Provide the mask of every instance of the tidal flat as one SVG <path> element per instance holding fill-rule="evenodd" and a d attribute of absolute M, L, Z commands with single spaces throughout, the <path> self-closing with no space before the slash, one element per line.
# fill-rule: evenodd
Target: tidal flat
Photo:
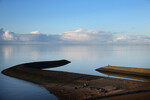
<path fill-rule="evenodd" d="M 41 66 L 41 63 L 44 63 L 44 66 L 49 66 L 49 68 L 53 67 L 52 61 L 45 61 L 47 62 L 35 62 L 26 64 L 22 64 L 11 67 L 2 71 L 2 73 L 8 76 L 14 77 L 17 78 L 38 84 L 41 86 L 45 87 L 49 92 L 55 95 L 61 100 L 84 100 L 88 99 L 91 100 L 95 100 L 104 98 L 108 98 L 116 96 L 124 95 L 133 94 L 140 92 L 150 92 L 150 83 L 148 82 L 132 81 L 134 80 L 119 79 L 107 77 L 92 75 L 83 74 L 68 72 L 61 71 L 45 70 L 39 69 L 39 66 Z M 70 62 L 66 60 L 61 60 L 62 63 L 62 65 L 67 64 Z M 30 65 L 34 65 L 34 67 L 27 67 Z M 61 64 L 57 64 L 60 66 Z"/>

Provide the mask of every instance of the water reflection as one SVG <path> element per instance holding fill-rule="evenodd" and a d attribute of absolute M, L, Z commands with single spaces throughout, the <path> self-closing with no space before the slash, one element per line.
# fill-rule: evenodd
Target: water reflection
<path fill-rule="evenodd" d="M 149 77 L 145 77 L 133 75 L 122 74 L 110 72 L 103 72 L 97 71 L 104 74 L 105 74 L 109 76 L 113 76 L 123 78 L 132 79 L 139 80 L 143 81 L 150 82 L 150 81 Z"/>
<path fill-rule="evenodd" d="M 29 82 L 24 81 L 10 77 L 8 77 L 0 73 L 0 84 L 1 82 L 0 89 L 0 100 L 34 100 L 32 99 L 41 100 L 58 100 L 57 97 L 51 94 L 44 88 L 40 86 L 33 84 Z M 5 69 L 14 65 L 20 64 L 22 63 L 35 61 L 39 60 L 43 60 L 39 57 L 42 55 L 41 52 L 41 46 L 29 45 L 0 45 L 0 71 L 4 70 Z"/>
<path fill-rule="evenodd" d="M 52 53 L 58 52 L 57 55 L 59 52 L 59 48 L 55 47 L 56 46 L 42 45 L 0 45 L 0 51 L 1 57 L 1 61 L 3 60 L 5 62 L 9 62 L 13 61 L 20 60 L 23 62 L 20 63 L 24 63 L 23 61 L 27 62 L 36 61 L 41 60 L 41 58 L 49 57 L 50 59 L 54 54 Z"/>
<path fill-rule="evenodd" d="M 137 46 L 123 45 L 125 46 L 119 45 L 0 45 L 1 62 L 2 61 L 7 62 L 12 62 L 10 61 L 16 62 L 16 60 L 22 61 L 20 63 L 29 62 L 42 60 L 42 61 L 46 60 L 50 60 L 67 59 L 73 61 L 85 61 L 83 62 L 91 61 L 91 63 L 96 63 L 100 62 L 101 65 L 98 66 L 104 66 L 109 64 L 118 66 L 122 66 L 131 67 L 131 66 L 136 67 L 143 67 L 148 68 L 150 56 L 148 55 L 150 52 L 150 46 L 144 46 L 146 45 L 141 46 Z M 15 63 L 15 64 L 19 64 L 19 63 Z"/>
<path fill-rule="evenodd" d="M 56 68 L 60 70 L 86 74 L 97 75 L 102 75 L 107 76 L 105 75 L 97 72 L 94 70 L 98 68 L 101 66 L 105 66 L 109 64 L 111 65 L 120 66 L 124 66 L 129 67 L 134 66 L 132 67 L 150 68 L 150 61 L 149 63 L 150 55 L 149 57 L 150 51 L 150 45 L 139 45 L 135 46 L 125 45 L 24 45 L 21 44 L 17 45 L 0 45 L 0 70 L 2 70 L 12 66 L 15 65 L 23 63 L 39 61 L 46 61 L 64 59 L 70 60 L 72 63 L 67 65 L 67 66 Z M 22 91 L 20 87 L 20 90 L 16 90 L 18 86 L 18 84 L 26 84 L 25 82 L 17 81 L 14 79 L 9 77 L 10 80 L 7 79 L 9 78 L 1 74 L 0 76 L 1 80 L 0 81 L 5 85 L 2 87 L 0 87 L 0 90 L 5 90 L 6 92 L 6 88 L 7 88 L 7 93 L 10 94 L 10 88 L 6 87 L 8 86 L 12 83 L 14 82 L 16 84 L 11 86 L 16 88 L 12 88 L 12 93 L 16 93 L 16 95 Z M 25 90 L 33 86 L 28 85 L 27 88 L 25 86 Z M 10 96 L 6 94 L 5 98 Z M 131 76 L 129 76 L 125 78 L 131 78 Z M 36 90 L 33 89 L 33 94 Z M 40 90 L 38 91 L 44 93 L 42 92 L 44 91 Z M 117 77 L 121 77 L 120 75 L 118 76 L 117 74 Z M 113 75 L 111 74 L 109 73 L 109 75 Z M 45 96 L 46 95 L 42 96 L 45 97 Z M 25 97 L 24 100 L 26 99 Z"/>
<path fill-rule="evenodd" d="M 5 46 L 2 48 L 2 53 L 0 53 L 4 55 L 1 55 L 5 57 L 3 58 L 7 61 L 10 57 L 13 51 L 13 47 L 11 46 L 7 46 L 9 45 Z"/>
<path fill-rule="evenodd" d="M 35 60 L 39 60 L 41 58 L 63 58 L 61 57 L 70 59 L 82 61 L 86 59 L 86 60 L 90 59 L 95 60 L 107 57 L 107 56 L 111 56 L 113 54 L 112 51 L 112 47 L 102 46 L 95 46 L 89 45 L 91 46 L 79 45 L 57 45 L 59 46 L 53 45 L 5 45 L 1 46 L 3 56 L 7 61 L 11 59 L 13 57 L 21 57 L 21 55 L 23 59 L 27 58 L 37 61 Z"/>
<path fill-rule="evenodd" d="M 65 57 L 70 58 L 68 59 L 78 60 L 82 61 L 89 58 L 90 57 L 92 57 L 92 59 L 96 59 L 101 55 L 94 53 L 94 48 L 93 50 L 92 46 L 68 46 L 66 47 L 61 47 L 61 51 Z"/>

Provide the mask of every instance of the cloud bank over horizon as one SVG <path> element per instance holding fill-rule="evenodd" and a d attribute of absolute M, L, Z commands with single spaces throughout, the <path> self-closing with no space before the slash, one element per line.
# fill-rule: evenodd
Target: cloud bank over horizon
<path fill-rule="evenodd" d="M 55 34 L 55 35 L 50 34 L 52 35 L 43 34 L 42 32 L 35 30 L 37 31 L 33 31 L 27 34 L 19 34 L 12 32 L 11 32 L 8 30 L 4 31 L 2 27 L 0 30 L 0 42 L 12 42 L 10 43 L 17 42 L 22 42 L 20 43 L 29 42 L 36 42 L 53 43 L 58 43 L 81 44 L 150 44 L 150 35 L 136 35 L 120 36 L 118 37 L 115 35 L 120 33 L 109 32 L 96 30 L 88 30 L 81 28 L 75 30 L 71 30 L 60 34 L 59 35 Z"/>

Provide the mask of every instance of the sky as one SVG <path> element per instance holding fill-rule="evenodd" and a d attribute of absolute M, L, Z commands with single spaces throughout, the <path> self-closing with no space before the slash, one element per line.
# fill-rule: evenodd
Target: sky
<path fill-rule="evenodd" d="M 150 31 L 150 0 L 0 0 L 0 28 L 4 28 L 4 31 L 9 30 L 16 33 L 17 34 L 28 34 L 33 32 L 34 33 L 41 33 L 51 35 L 58 35 L 77 30 L 85 30 L 102 31 L 97 33 L 116 33 L 114 36 L 117 38 L 123 39 L 125 37 L 130 37 L 134 35 L 136 37 L 140 35 L 145 36 L 149 39 Z M 83 40 L 86 40 L 84 36 L 80 34 L 78 37 L 80 38 L 84 37 Z M 87 34 L 89 35 L 88 31 Z M 80 33 L 82 32 L 77 32 Z"/>

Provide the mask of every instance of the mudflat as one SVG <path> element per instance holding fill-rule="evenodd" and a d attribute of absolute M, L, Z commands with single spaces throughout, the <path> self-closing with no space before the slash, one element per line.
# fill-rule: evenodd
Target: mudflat
<path fill-rule="evenodd" d="M 13 77 L 21 79 L 32 82 L 44 87 L 50 92 L 57 96 L 60 100 L 88 100 L 86 99 L 93 100 L 104 99 L 117 96 L 124 94 L 126 95 L 129 94 L 134 94 L 138 92 L 146 93 L 150 91 L 150 83 L 148 82 L 133 81 L 131 80 L 119 79 L 107 77 L 98 76 L 83 74 L 67 72 L 59 71 L 46 70 L 42 70 L 34 68 L 26 67 L 22 66 L 25 64 L 20 64 L 22 65 L 17 65 L 9 68 L 2 71 L 3 74 Z M 49 65 L 50 62 L 46 62 L 43 64 L 48 65 Z M 150 96 L 146 97 L 149 98 Z"/>
<path fill-rule="evenodd" d="M 150 98 L 150 92 L 141 92 L 143 93 L 139 93 L 129 94 L 125 95 L 115 96 L 108 98 L 98 99 L 101 100 L 149 100 Z"/>

